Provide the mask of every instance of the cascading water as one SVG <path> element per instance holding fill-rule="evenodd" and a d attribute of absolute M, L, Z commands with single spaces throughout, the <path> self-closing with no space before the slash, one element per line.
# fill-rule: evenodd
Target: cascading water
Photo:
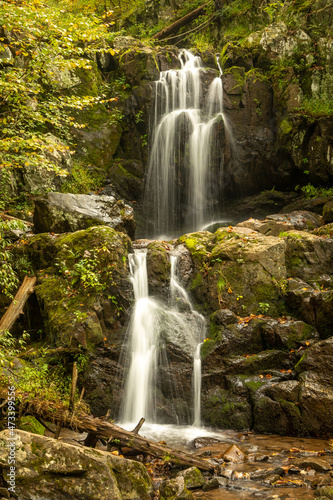
<path fill-rule="evenodd" d="M 230 128 L 223 110 L 223 90 L 221 76 L 222 72 L 219 64 L 220 76 L 213 80 L 204 101 L 201 80 L 203 69 L 200 57 L 195 56 L 186 50 L 181 50 L 179 57 L 181 69 L 164 71 L 160 74 L 160 80 L 156 82 L 155 105 L 151 151 L 145 188 L 145 198 L 144 203 L 147 219 L 152 214 L 150 230 L 155 234 L 173 234 L 177 231 L 196 230 L 211 219 L 216 209 L 221 193 L 221 180 L 223 176 L 223 143 L 226 135 L 230 135 Z"/>
<path fill-rule="evenodd" d="M 204 339 L 205 333 L 205 320 L 199 313 L 194 310 L 187 293 L 178 282 L 176 269 L 177 263 L 177 257 L 171 255 L 170 296 L 170 306 L 166 307 L 162 304 L 148 296 L 148 280 L 146 262 L 146 252 L 137 252 L 129 256 L 130 271 L 135 297 L 135 304 L 128 331 L 128 340 L 126 349 L 128 353 L 128 371 L 125 384 L 125 398 L 122 406 L 120 419 L 123 425 L 136 424 L 142 416 L 149 422 L 157 422 L 156 414 L 157 392 L 162 390 L 156 386 L 159 379 L 164 378 L 165 364 L 161 358 L 161 352 L 165 351 L 165 344 L 169 342 L 177 346 L 189 357 L 193 359 L 193 414 L 192 421 L 196 426 L 200 426 L 200 407 L 201 375 L 200 346 Z M 175 379 L 173 387 L 166 390 L 168 394 L 176 392 L 177 381 Z"/>
<path fill-rule="evenodd" d="M 154 419 L 155 397 L 155 393 L 152 389 L 158 360 L 159 307 L 158 303 L 148 297 L 148 284 L 146 262 L 146 254 L 142 253 L 129 254 L 129 260 L 131 279 L 133 285 L 135 300 L 135 304 L 129 327 L 129 341 L 128 350 L 130 358 L 129 363 L 129 370 L 126 381 L 125 390 L 125 399 L 121 413 L 121 419 L 125 422 L 138 422 L 141 417 L 148 419 Z"/>

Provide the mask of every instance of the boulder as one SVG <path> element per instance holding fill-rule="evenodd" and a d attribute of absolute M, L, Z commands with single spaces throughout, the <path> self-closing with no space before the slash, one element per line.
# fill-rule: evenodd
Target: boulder
<path fill-rule="evenodd" d="M 46 232 L 60 233 L 76 231 L 98 225 L 105 225 L 120 231 L 126 232 L 130 237 L 134 238 L 135 228 L 134 212 L 132 208 L 121 200 L 117 200 L 111 196 L 85 195 L 78 195 L 67 193 L 48 193 L 48 194 L 35 200 L 34 221 L 35 231 L 39 233 Z"/>
<path fill-rule="evenodd" d="M 333 277 L 330 275 L 317 276 L 316 281 L 310 284 L 298 278 L 292 278 L 288 279 L 288 290 L 287 295 L 288 305 L 290 309 L 295 316 L 303 319 L 309 324 L 315 327 L 318 331 L 322 339 L 332 336 L 333 326 Z"/>
<path fill-rule="evenodd" d="M 285 254 L 287 271 L 288 277 L 297 277 L 306 281 L 310 279 L 314 280 L 325 273 L 329 274 L 332 272 L 333 260 L 333 239 L 325 236 L 318 236 L 314 234 L 303 231 L 289 231 L 281 235 L 286 243 L 286 250 Z"/>
<path fill-rule="evenodd" d="M 223 460 L 227 462 L 237 463 L 241 463 L 245 461 L 245 455 L 239 447 L 235 445 L 231 445 L 225 452 L 223 455 Z"/>
<path fill-rule="evenodd" d="M 193 278 L 190 287 L 197 301 L 205 306 L 206 311 L 213 312 L 221 308 L 229 309 L 235 313 L 242 315 L 261 312 L 263 306 L 272 316 L 282 312 L 284 308 L 281 289 L 286 278 L 285 255 L 285 242 L 281 239 L 262 235 L 249 229 L 238 227 L 234 228 L 230 227 L 218 229 L 213 235 L 207 232 L 193 233 L 182 236 L 178 241 L 184 244 L 191 253 L 194 264 Z"/>
<path fill-rule="evenodd" d="M 89 448 L 75 446 L 61 441 L 15 429 L 16 463 L 15 476 L 15 497 L 19 500 L 65 500 L 69 498 L 76 500 L 110 500 L 151 500 L 153 496 L 153 486 L 149 474 L 143 465 L 138 462 L 133 462 L 109 453 Z M 8 443 L 10 439 L 9 430 L 0 432 L 0 462 L 6 478 L 9 471 L 8 458 Z"/>
<path fill-rule="evenodd" d="M 101 344 L 104 338 L 121 327 L 119 322 L 124 321 L 124 312 L 132 295 L 132 291 L 128 279 L 128 269 L 126 263 L 126 257 L 131 248 L 131 243 L 129 237 L 106 226 L 99 226 L 69 234 L 54 236 L 42 234 L 32 237 L 24 248 L 26 254 L 37 268 L 41 265 L 49 270 L 40 272 L 35 291 L 49 342 L 54 345 L 80 345 L 84 347 Z"/>
<path fill-rule="evenodd" d="M 272 214 L 267 216 L 266 218 L 273 221 L 280 222 L 293 225 L 294 229 L 298 230 L 302 230 L 309 231 L 314 229 L 323 225 L 323 220 L 321 216 L 315 213 L 308 211 L 303 210 L 299 211 L 293 211 L 289 213 L 277 214 Z M 286 228 L 285 231 L 289 231 Z"/>
<path fill-rule="evenodd" d="M 325 224 L 333 222 L 333 201 L 326 203 L 323 208 L 323 219 L 325 223 Z"/>
<path fill-rule="evenodd" d="M 188 490 L 200 488 L 205 484 L 205 479 L 201 471 L 196 467 L 191 467 L 191 468 L 184 470 L 177 474 L 177 477 L 183 477 L 185 485 Z"/>
<path fill-rule="evenodd" d="M 179 476 L 174 479 L 167 480 L 162 483 L 159 490 L 160 494 L 160 500 L 194 500 L 193 494 L 187 489 L 185 485 L 185 481 L 183 476 Z"/>
<path fill-rule="evenodd" d="M 298 374 L 298 378 L 301 384 L 300 395 L 300 400 L 303 420 L 307 430 L 312 435 L 318 435 L 331 434 L 333 430 L 332 420 L 331 416 L 333 411 L 333 392 L 332 388 L 333 370 L 332 364 L 333 348 L 333 336 L 328 339 L 321 341 L 308 348 L 304 355 L 296 366 L 296 370 Z"/>

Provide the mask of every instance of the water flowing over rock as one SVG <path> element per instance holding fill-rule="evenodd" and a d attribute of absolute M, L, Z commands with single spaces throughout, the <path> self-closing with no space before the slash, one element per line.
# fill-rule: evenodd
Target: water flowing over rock
<path fill-rule="evenodd" d="M 163 71 L 158 82 L 156 82 L 155 101 L 151 151 L 145 189 L 145 208 L 146 216 L 151 219 L 150 231 L 156 234 L 164 233 L 169 234 L 180 229 L 195 229 L 201 226 L 213 216 L 220 201 L 225 149 L 231 149 L 231 133 L 230 126 L 223 111 L 223 91 L 221 77 L 213 78 L 205 97 L 201 81 L 204 76 L 212 77 L 203 70 L 201 58 L 193 55 L 188 51 L 183 49 L 178 56 L 182 69 Z"/>
<path fill-rule="evenodd" d="M 147 254 L 143 251 L 139 251 L 129 256 L 131 276 L 134 291 L 135 301 L 134 307 L 127 333 L 128 339 L 125 345 L 124 363 L 127 372 L 124 391 L 125 397 L 121 411 L 121 421 L 126 424 L 135 423 L 143 417 L 150 422 L 161 421 L 157 411 L 162 401 L 173 408 L 174 417 L 178 423 L 187 421 L 188 415 L 178 414 L 174 399 L 178 400 L 181 387 L 178 371 L 173 371 L 173 358 L 183 357 L 194 360 L 193 377 L 193 393 L 194 421 L 196 425 L 200 425 L 201 364 L 200 359 L 200 345 L 204 337 L 204 319 L 200 314 L 193 310 L 187 293 L 179 284 L 176 277 L 176 257 L 171 256 L 170 295 L 170 305 L 166 306 L 148 295 Z M 191 386 L 191 380 L 187 380 L 187 386 Z M 172 415 L 169 410 L 169 419 Z"/>
<path fill-rule="evenodd" d="M 134 213 L 132 208 L 121 200 L 116 200 L 113 196 L 80 195 L 57 193 L 49 193 L 45 196 L 35 200 L 34 223 L 36 232 L 50 232 L 59 233 L 75 231 L 97 225 L 107 225 L 119 231 L 124 231 L 128 233 L 130 237 L 134 237 L 135 227 Z"/>

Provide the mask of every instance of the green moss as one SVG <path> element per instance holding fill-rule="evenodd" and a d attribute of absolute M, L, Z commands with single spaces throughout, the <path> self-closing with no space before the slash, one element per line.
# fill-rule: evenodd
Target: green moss
<path fill-rule="evenodd" d="M 203 277 L 201 273 L 199 272 L 198 272 L 192 282 L 190 286 L 190 289 L 193 291 L 197 290 L 203 283 Z"/>
<path fill-rule="evenodd" d="M 201 348 L 201 358 L 204 359 L 214 350 L 218 343 L 217 340 L 209 339 L 207 339 L 203 344 Z"/>
<path fill-rule="evenodd" d="M 266 383 L 262 381 L 246 380 L 245 382 L 244 380 L 244 385 L 252 392 L 254 392 L 261 388 Z"/>
<path fill-rule="evenodd" d="M 32 416 L 23 416 L 21 419 L 19 429 L 36 434 L 40 435 L 44 435 L 45 431 L 45 427 L 41 424 Z"/>

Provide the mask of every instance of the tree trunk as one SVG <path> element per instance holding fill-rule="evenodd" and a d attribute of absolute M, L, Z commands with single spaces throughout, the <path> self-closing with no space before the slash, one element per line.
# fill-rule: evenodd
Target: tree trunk
<path fill-rule="evenodd" d="M 92 417 L 86 414 L 77 415 L 65 410 L 60 411 L 51 404 L 45 405 L 41 405 L 39 400 L 22 402 L 22 410 L 26 410 L 28 414 L 34 415 L 36 414 L 47 421 L 61 422 L 62 427 L 66 427 L 71 428 L 76 431 L 86 432 L 95 436 L 96 438 L 108 441 L 110 438 L 119 440 L 120 446 L 125 446 L 139 451 L 144 454 L 154 456 L 169 462 L 179 465 L 190 467 L 194 466 L 202 470 L 210 471 L 214 472 L 214 466 L 208 461 L 194 456 L 181 450 L 173 449 L 140 436 L 130 431 L 125 430 L 113 423 L 102 420 L 106 417 L 98 418 Z"/>
<path fill-rule="evenodd" d="M 0 336 L 6 330 L 10 330 L 19 316 L 19 315 L 23 313 L 23 309 L 26 302 L 29 297 L 34 290 L 35 285 L 36 281 L 36 277 L 28 277 L 26 276 L 15 297 L 0 321 Z"/>
<path fill-rule="evenodd" d="M 203 13 L 208 4 L 204 4 L 196 9 L 165 28 L 161 31 L 154 35 L 152 38 L 156 40 L 161 40 L 168 37 L 170 35 L 177 32 L 184 26 L 188 24 L 198 17 Z"/>

